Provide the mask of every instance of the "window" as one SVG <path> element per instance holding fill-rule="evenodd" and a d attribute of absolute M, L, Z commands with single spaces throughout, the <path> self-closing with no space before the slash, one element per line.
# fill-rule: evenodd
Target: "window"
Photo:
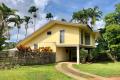
<path fill-rule="evenodd" d="M 47 35 L 51 35 L 51 31 L 49 31 L 48 30 Z"/>
<path fill-rule="evenodd" d="M 83 31 L 81 31 L 81 44 L 83 44 Z"/>
<path fill-rule="evenodd" d="M 60 30 L 60 43 L 64 43 L 64 30 Z"/>
<path fill-rule="evenodd" d="M 90 45 L 90 33 L 85 33 L 85 43 L 86 45 Z"/>
<path fill-rule="evenodd" d="M 34 44 L 34 49 L 37 49 L 38 48 L 38 44 Z"/>

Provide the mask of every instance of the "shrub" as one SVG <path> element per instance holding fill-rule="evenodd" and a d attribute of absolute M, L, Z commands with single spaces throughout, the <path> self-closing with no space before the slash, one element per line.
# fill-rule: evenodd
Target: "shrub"
<path fill-rule="evenodd" d="M 26 46 L 20 45 L 21 46 L 17 46 L 18 51 L 23 52 L 29 52 L 33 50 L 31 48 Z"/>
<path fill-rule="evenodd" d="M 40 50 L 40 52 L 52 52 L 52 49 L 49 47 L 41 47 Z"/>
<path fill-rule="evenodd" d="M 29 47 L 28 46 L 20 45 L 21 46 L 17 46 L 18 51 L 23 52 L 33 52 L 31 51 L 36 52 L 52 52 L 52 49 L 49 47 L 41 47 L 37 49 L 33 49 L 33 50 Z"/>
<path fill-rule="evenodd" d="M 96 62 L 107 61 L 111 61 L 106 52 L 107 51 L 102 50 L 104 51 L 98 51 L 95 49 L 94 48 L 91 52 L 92 56 L 93 57 L 92 62 Z"/>
<path fill-rule="evenodd" d="M 85 63 L 86 61 L 86 59 L 88 55 L 87 51 L 86 53 L 84 49 L 81 49 L 80 52 L 80 61 L 81 63 Z"/>
<path fill-rule="evenodd" d="M 4 37 L 0 37 L 0 51 L 1 51 L 6 47 L 4 46 L 6 42 L 5 43 L 6 38 Z"/>

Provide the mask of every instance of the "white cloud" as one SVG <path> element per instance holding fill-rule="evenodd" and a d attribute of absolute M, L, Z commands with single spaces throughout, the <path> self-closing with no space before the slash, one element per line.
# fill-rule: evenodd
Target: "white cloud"
<path fill-rule="evenodd" d="M 53 20 L 58 20 L 59 18 L 60 17 L 57 16 L 53 17 Z"/>
<path fill-rule="evenodd" d="M 95 27 L 94 25 L 95 30 L 98 29 L 106 27 L 105 26 L 105 22 L 102 20 L 98 21 L 96 21 Z"/>
<path fill-rule="evenodd" d="M 39 8 L 42 12 L 48 4 L 49 0 L 34 0 L 35 5 L 38 7 L 39 7 Z"/>

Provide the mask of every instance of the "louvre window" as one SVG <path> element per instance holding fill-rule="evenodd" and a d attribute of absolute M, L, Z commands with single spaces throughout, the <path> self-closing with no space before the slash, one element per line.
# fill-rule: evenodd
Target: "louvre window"
<path fill-rule="evenodd" d="M 38 49 L 38 44 L 34 44 L 34 49 Z"/>
<path fill-rule="evenodd" d="M 64 30 L 60 30 L 60 43 L 64 43 L 64 33 L 65 31 Z"/>
<path fill-rule="evenodd" d="M 85 33 L 85 43 L 86 45 L 90 45 L 90 33 Z"/>
<path fill-rule="evenodd" d="M 51 31 L 49 31 L 48 30 L 47 35 L 51 35 Z"/>

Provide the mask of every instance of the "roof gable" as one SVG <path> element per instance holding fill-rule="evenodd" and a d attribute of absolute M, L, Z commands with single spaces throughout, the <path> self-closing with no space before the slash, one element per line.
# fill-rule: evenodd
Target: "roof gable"
<path fill-rule="evenodd" d="M 21 44 L 23 44 L 28 41 L 32 39 L 37 36 L 45 30 L 56 24 L 64 25 L 67 26 L 71 26 L 80 27 L 84 29 L 85 28 L 90 30 L 91 31 L 93 30 L 88 26 L 84 24 L 80 24 L 72 23 L 65 22 L 53 20 L 49 21 L 48 23 L 41 27 L 33 33 L 24 39 L 22 41 L 18 42 L 17 46 Z"/>

